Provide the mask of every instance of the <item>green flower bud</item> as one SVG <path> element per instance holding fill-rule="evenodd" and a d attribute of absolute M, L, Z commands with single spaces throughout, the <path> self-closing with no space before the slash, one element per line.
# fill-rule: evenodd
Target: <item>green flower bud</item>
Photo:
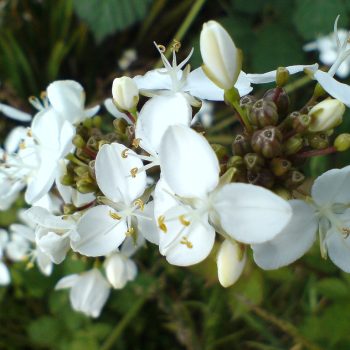
<path fill-rule="evenodd" d="M 251 144 L 254 151 L 259 154 L 267 158 L 273 158 L 279 156 L 282 152 L 282 144 L 281 146 L 282 138 L 282 134 L 279 129 L 275 127 L 269 126 L 257 131 L 253 134 Z"/>
<path fill-rule="evenodd" d="M 304 144 L 304 143 L 303 139 L 301 135 L 296 135 L 291 137 L 284 143 L 283 147 L 284 153 L 287 155 L 291 155 L 296 153 L 301 150 Z"/>
<path fill-rule="evenodd" d="M 256 172 L 261 169 L 264 164 L 264 158 L 255 153 L 249 153 L 244 156 L 244 162 L 248 170 L 252 170 Z"/>
<path fill-rule="evenodd" d="M 291 166 L 291 162 L 286 159 L 280 158 L 273 158 L 270 163 L 270 167 L 274 175 L 279 176 L 281 176 L 285 174 L 290 170 Z"/>
<path fill-rule="evenodd" d="M 250 142 L 250 138 L 247 135 L 239 134 L 237 135 L 236 135 L 232 145 L 232 150 L 234 155 L 237 155 L 242 156 L 247 153 L 251 152 L 252 150 Z"/>
<path fill-rule="evenodd" d="M 75 213 L 76 211 L 76 207 L 74 205 L 70 204 L 64 204 L 63 209 L 64 216 L 65 215 L 70 215 Z"/>
<path fill-rule="evenodd" d="M 64 175 L 60 178 L 60 180 L 61 184 L 67 186 L 71 186 L 75 184 L 75 181 L 74 176 L 73 176 L 70 174 L 66 174 Z"/>
<path fill-rule="evenodd" d="M 284 184 L 287 189 L 294 189 L 298 187 L 304 182 L 305 178 L 305 176 L 300 172 L 296 170 L 290 170 L 288 173 L 286 178 Z"/>
<path fill-rule="evenodd" d="M 276 125 L 278 121 L 278 117 L 277 108 L 274 102 L 268 99 L 260 99 L 254 104 L 250 110 L 248 115 L 250 123 L 258 128 L 262 128 L 266 126 L 272 125 Z"/>
<path fill-rule="evenodd" d="M 249 113 L 249 112 L 254 104 L 257 100 L 257 99 L 255 96 L 251 95 L 245 95 L 247 96 L 243 96 L 240 100 L 240 107 L 247 112 L 248 115 Z"/>
<path fill-rule="evenodd" d="M 309 132 L 320 132 L 325 131 L 329 129 L 332 129 L 337 126 L 341 124 L 342 122 L 343 115 L 345 111 L 345 105 L 338 100 L 329 98 L 319 103 L 312 108 L 308 113 L 311 118 L 311 122 L 309 126 Z"/>
<path fill-rule="evenodd" d="M 289 76 L 289 71 L 284 67 L 278 67 L 276 71 L 276 84 L 277 86 L 282 87 L 288 82 Z"/>
<path fill-rule="evenodd" d="M 273 192 L 282 198 L 286 200 L 288 200 L 292 199 L 292 193 L 288 190 L 286 188 L 280 187 L 278 187 L 274 189 Z"/>
<path fill-rule="evenodd" d="M 84 147 L 86 143 L 82 136 L 78 134 L 77 134 L 73 137 L 72 141 L 73 145 L 77 147 L 78 148 L 82 148 Z"/>
<path fill-rule="evenodd" d="M 303 133 L 307 131 L 311 122 L 311 118 L 310 115 L 305 114 L 301 114 L 297 112 L 293 112 L 291 115 L 292 124 L 292 128 L 298 133 Z"/>
<path fill-rule="evenodd" d="M 230 157 L 227 163 L 227 168 L 233 168 L 242 169 L 244 166 L 244 161 L 242 157 L 238 156 L 234 156 Z"/>
<path fill-rule="evenodd" d="M 342 152 L 347 150 L 350 149 L 350 134 L 346 133 L 345 133 L 337 136 L 334 142 L 334 146 L 337 150 L 338 151 Z"/>
<path fill-rule="evenodd" d="M 93 184 L 89 184 L 79 183 L 81 184 L 77 184 L 77 190 L 81 193 L 91 193 L 96 191 L 97 189 L 95 185 Z"/>
<path fill-rule="evenodd" d="M 316 134 L 312 134 L 308 135 L 308 142 L 311 148 L 319 150 L 319 149 L 323 149 L 328 147 L 329 145 L 329 137 L 325 134 L 327 133 L 318 133 Z"/>
<path fill-rule="evenodd" d="M 79 176 L 79 177 L 84 176 L 89 173 L 89 169 L 88 166 L 78 166 L 74 167 L 74 170 L 75 174 Z"/>
<path fill-rule="evenodd" d="M 98 116 L 94 116 L 92 119 L 92 123 L 95 128 L 100 128 L 100 127 L 102 123 L 102 119 L 101 117 L 97 115 Z"/>
<path fill-rule="evenodd" d="M 211 144 L 211 146 L 215 153 L 219 161 L 220 162 L 221 162 L 228 159 L 228 151 L 226 147 L 222 145 L 218 144 Z"/>
<path fill-rule="evenodd" d="M 247 175 L 247 179 L 249 183 L 267 188 L 272 188 L 274 184 L 275 180 L 274 176 L 270 171 L 266 169 L 262 169 L 262 170 L 258 172 L 248 171 Z"/>
<path fill-rule="evenodd" d="M 278 113 L 279 116 L 282 117 L 286 116 L 288 112 L 289 106 L 290 100 L 289 102 L 289 97 L 285 90 L 279 87 L 277 88 L 271 89 L 266 92 L 263 97 L 264 99 L 268 99 L 274 102 L 276 105 Z"/>

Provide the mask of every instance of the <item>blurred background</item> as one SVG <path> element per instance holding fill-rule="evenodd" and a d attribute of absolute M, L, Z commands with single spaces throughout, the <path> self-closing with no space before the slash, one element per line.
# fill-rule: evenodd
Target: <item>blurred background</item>
<path fill-rule="evenodd" d="M 11 269 L 13 281 L 11 286 L 0 289 L 0 349 L 52 349 L 93 350 L 97 349 L 190 350 L 239 349 L 276 350 L 327 349 L 350 350 L 350 276 L 342 272 L 328 261 L 320 259 L 318 246 L 290 267 L 271 272 L 261 271 L 250 261 L 239 281 L 232 288 L 224 289 L 217 283 L 215 253 L 203 263 L 189 268 L 179 268 L 169 265 L 160 257 L 156 247 L 149 247 L 138 254 L 139 277 L 122 290 L 113 292 L 100 318 L 93 320 L 71 310 L 67 292 L 54 292 L 54 287 L 61 275 L 87 270 L 87 262 L 70 258 L 56 268 L 52 276 L 47 278 L 34 269 L 26 270 L 25 263 L 14 264 Z M 159 66 L 159 55 L 152 41 L 167 46 L 175 38 L 183 43 L 178 57 L 185 58 L 192 47 L 196 49 L 190 61 L 193 69 L 201 65 L 198 41 L 202 23 L 210 19 L 215 19 L 224 25 L 244 54 L 244 71 L 258 74 L 281 66 L 297 64 L 310 64 L 318 61 L 318 52 L 305 52 L 302 46 L 332 31 L 335 18 L 340 13 L 339 27 L 349 29 L 350 0 L 109 0 L 1 0 L 0 8 L 0 101 L 29 112 L 34 113 L 27 100 L 30 95 L 38 96 L 51 81 L 58 79 L 73 79 L 79 81 L 86 90 L 88 104 L 100 103 L 111 94 L 111 85 L 114 78 L 123 75 L 134 76 Z M 228 145 L 232 139 L 233 118 L 223 105 L 216 114 L 209 136 L 211 141 Z M 315 176 L 330 168 L 349 164 L 350 154 L 346 152 L 340 156 L 315 157 L 307 166 L 308 175 Z M 298 77 L 290 87 L 292 103 L 300 108 L 312 92 L 313 84 L 308 80 Z M 16 220 L 16 210 L 24 205 L 21 198 L 8 212 L 0 212 L 0 226 L 5 228 Z M 0 142 L 16 123 L 0 117 Z M 349 112 L 341 128 L 350 132 Z"/>

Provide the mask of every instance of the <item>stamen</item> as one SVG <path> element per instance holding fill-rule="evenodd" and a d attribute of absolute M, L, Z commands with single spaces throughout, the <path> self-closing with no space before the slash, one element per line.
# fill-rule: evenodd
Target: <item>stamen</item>
<path fill-rule="evenodd" d="M 28 137 L 32 137 L 33 135 L 32 134 L 32 130 L 29 128 L 27 131 L 27 135 Z"/>
<path fill-rule="evenodd" d="M 122 218 L 121 216 L 114 212 L 110 211 L 109 210 L 109 214 L 112 219 L 117 220 L 121 220 Z"/>
<path fill-rule="evenodd" d="M 182 225 L 187 226 L 191 225 L 190 224 L 190 221 L 186 220 L 184 215 L 180 215 L 179 217 L 179 221 L 180 221 Z"/>
<path fill-rule="evenodd" d="M 186 245 L 187 248 L 191 249 L 193 248 L 193 244 L 189 241 L 187 237 L 184 236 L 180 242 L 182 244 Z"/>
<path fill-rule="evenodd" d="M 128 156 L 128 150 L 126 147 L 121 153 L 122 158 L 127 158 Z"/>
<path fill-rule="evenodd" d="M 135 138 L 132 142 L 132 146 L 136 147 L 137 149 L 139 147 L 141 140 L 141 138 Z"/>
<path fill-rule="evenodd" d="M 348 238 L 350 234 L 350 228 L 346 227 L 342 227 L 341 230 L 342 232 L 345 236 L 345 238 Z"/>
<path fill-rule="evenodd" d="M 47 96 L 47 95 L 46 91 L 42 91 L 40 94 L 40 98 L 43 100 L 45 100 Z"/>
<path fill-rule="evenodd" d="M 134 235 L 135 231 L 133 227 L 131 227 L 126 231 L 125 235 L 128 237 L 130 237 Z"/>
<path fill-rule="evenodd" d="M 181 47 L 181 42 L 176 39 L 173 39 L 173 42 L 171 47 L 172 51 L 175 51 L 177 53 Z"/>
<path fill-rule="evenodd" d="M 144 206 L 145 206 L 143 201 L 139 198 L 138 199 L 134 201 L 134 205 L 139 207 L 142 212 L 144 210 Z"/>
<path fill-rule="evenodd" d="M 166 51 L 166 47 L 165 46 L 160 44 L 156 44 L 157 47 L 161 53 L 164 53 Z"/>
<path fill-rule="evenodd" d="M 135 178 L 138 172 L 138 168 L 136 166 L 134 169 L 133 167 L 130 171 L 131 176 L 134 178 Z"/>
<path fill-rule="evenodd" d="M 26 145 L 24 141 L 21 141 L 19 144 L 19 149 L 24 150 L 26 147 Z"/>
<path fill-rule="evenodd" d="M 167 233 L 167 227 L 165 223 L 165 217 L 166 216 L 162 215 L 160 217 L 159 215 L 157 222 L 158 220 L 158 225 L 160 229 L 161 230 L 165 233 Z"/>

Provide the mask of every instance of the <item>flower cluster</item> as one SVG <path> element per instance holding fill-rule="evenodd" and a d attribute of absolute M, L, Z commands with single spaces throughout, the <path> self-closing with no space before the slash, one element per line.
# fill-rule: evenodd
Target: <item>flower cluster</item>
<path fill-rule="evenodd" d="M 132 259 L 133 255 L 147 244 L 157 245 L 160 253 L 172 265 L 189 266 L 205 260 L 217 245 L 217 266 L 219 283 L 225 287 L 231 286 L 240 276 L 245 266 L 248 248 L 252 248 L 255 262 L 264 269 L 274 269 L 291 263 L 303 255 L 314 242 L 318 230 L 322 257 L 327 256 L 344 271 L 350 272 L 350 252 L 347 244 L 350 231 L 349 195 L 343 189 L 350 185 L 350 167 L 328 171 L 315 181 L 310 196 L 299 190 L 304 183 L 303 164 L 309 157 L 343 151 L 350 149 L 350 134 L 334 135 L 334 128 L 342 123 L 345 107 L 350 105 L 350 87 L 335 80 L 333 75 L 349 53 L 346 49 L 348 36 L 337 45 L 337 58 L 328 73 L 318 70 L 318 64 L 285 67 L 263 74 L 248 74 L 242 71 L 242 55 L 224 28 L 214 20 L 203 25 L 199 43 L 204 65 L 192 71 L 188 62 L 193 51 L 179 64 L 176 56 L 181 44 L 175 40 L 171 48 L 172 60 L 167 59 L 164 46 L 155 44 L 165 68 L 151 70 L 142 76 L 116 78 L 112 86 L 111 97 L 104 101 L 104 107 L 114 119 L 111 127 L 98 112 L 100 107 L 85 109 L 85 94 L 80 84 L 74 81 L 56 81 L 49 85 L 41 98 L 29 99 L 38 110 L 33 118 L 6 105 L 1 106 L 3 114 L 21 121 L 31 121 L 30 127 L 17 127 L 8 136 L 1 151 L 0 172 L 0 210 L 7 210 L 22 191 L 29 208 L 21 216 L 22 224 L 12 224 L 8 232 L 0 231 L 0 284 L 10 283 L 10 274 L 5 264 L 13 261 L 26 260 L 30 266 L 36 262 L 43 274 L 50 275 L 54 264 L 60 264 L 70 255 L 91 261 L 91 270 L 67 276 L 58 281 L 56 289 L 69 288 L 72 308 L 93 317 L 98 317 L 112 289 L 120 289 L 137 276 L 137 265 Z M 232 151 L 211 143 L 195 127 L 208 112 L 208 101 L 224 102 L 235 110 L 235 115 L 241 124 L 241 131 L 232 136 Z M 290 75 L 303 71 L 318 82 L 309 101 L 297 110 L 291 111 L 288 94 L 284 88 Z M 276 87 L 266 91 L 261 100 L 250 94 L 254 84 L 275 82 Z"/>

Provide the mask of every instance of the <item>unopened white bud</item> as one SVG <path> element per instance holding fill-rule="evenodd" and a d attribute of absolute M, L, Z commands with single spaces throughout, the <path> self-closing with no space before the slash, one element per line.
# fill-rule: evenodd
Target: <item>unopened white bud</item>
<path fill-rule="evenodd" d="M 123 77 L 114 79 L 112 87 L 112 92 L 113 100 L 116 106 L 122 111 L 131 111 L 135 110 L 139 100 L 139 92 L 136 83 L 130 77 Z"/>
<path fill-rule="evenodd" d="M 311 117 L 311 121 L 308 130 L 311 132 L 322 132 L 327 130 L 332 129 L 340 124 L 341 124 L 344 112 L 345 112 L 345 105 L 337 99 L 330 99 L 330 98 L 321 102 L 316 105 L 308 112 Z"/>
<path fill-rule="evenodd" d="M 241 51 L 237 49 L 232 39 L 228 33 L 220 24 L 215 21 L 210 21 L 203 24 L 203 28 L 200 35 L 200 50 L 204 65 L 202 66 L 205 73 L 216 85 L 225 90 L 231 89 L 237 80 L 242 67 L 242 58 Z"/>
<path fill-rule="evenodd" d="M 224 287 L 228 287 L 232 285 L 237 281 L 241 274 L 244 268 L 246 261 L 246 256 L 245 251 L 242 250 L 238 243 L 230 242 L 229 240 L 225 240 L 221 245 L 218 253 L 217 260 L 218 273 L 218 277 L 220 284 Z"/>

